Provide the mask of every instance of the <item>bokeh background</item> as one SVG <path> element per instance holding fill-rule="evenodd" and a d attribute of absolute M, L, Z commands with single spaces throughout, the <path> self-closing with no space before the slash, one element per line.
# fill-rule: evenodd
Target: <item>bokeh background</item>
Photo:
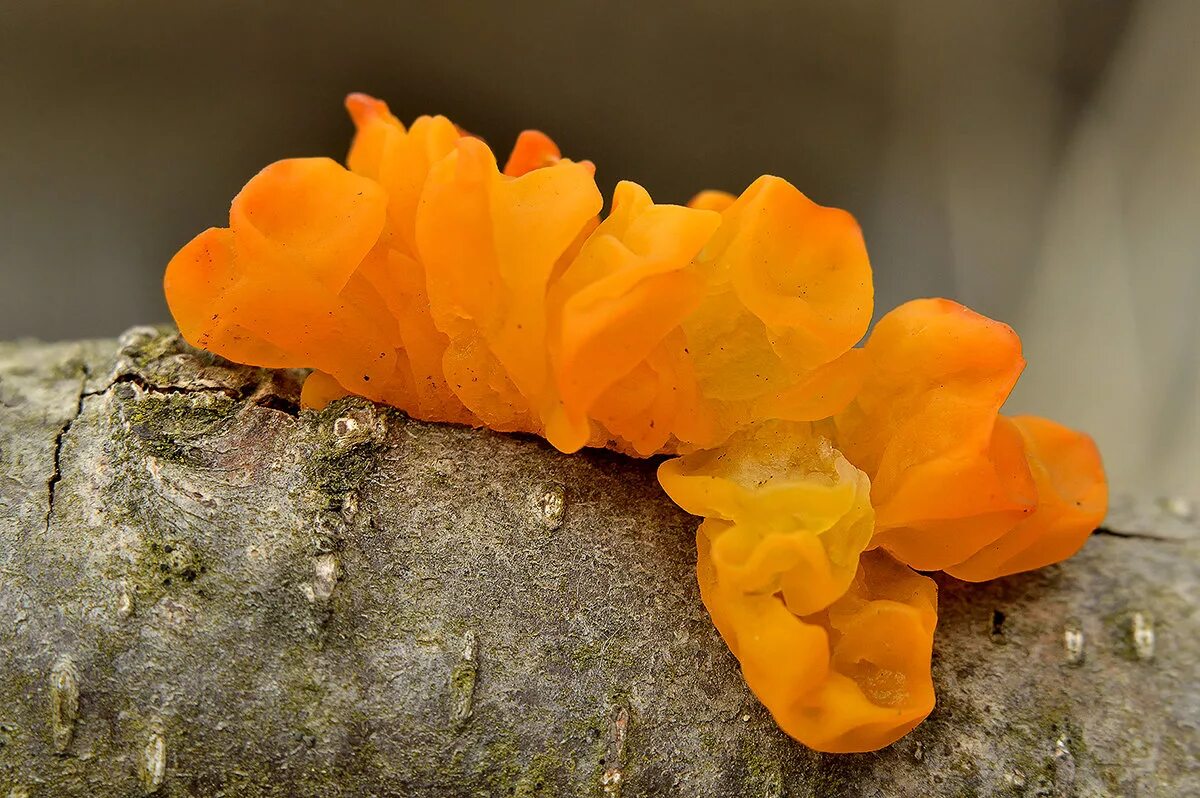
<path fill-rule="evenodd" d="M 1091 432 L 1100 442 L 1118 492 L 1200 498 L 1200 4 L 1191 0 L 922 0 L 607 2 L 175 2 L 0 0 L 0 339 L 113 336 L 132 324 L 169 320 L 160 289 L 161 269 L 176 249 L 205 227 L 224 222 L 230 199 L 252 174 L 273 159 L 303 155 L 344 155 L 351 129 L 340 101 L 352 89 L 386 98 L 400 118 L 442 112 L 503 150 L 524 126 L 551 132 L 569 156 L 595 160 L 605 192 L 622 176 L 639 181 L 660 201 L 682 202 L 701 187 L 739 190 L 764 171 L 784 176 L 820 203 L 846 207 L 861 220 L 875 267 L 879 313 L 913 296 L 946 295 L 1011 324 L 1022 334 L 1030 364 L 1008 410 L 1047 414 Z"/>

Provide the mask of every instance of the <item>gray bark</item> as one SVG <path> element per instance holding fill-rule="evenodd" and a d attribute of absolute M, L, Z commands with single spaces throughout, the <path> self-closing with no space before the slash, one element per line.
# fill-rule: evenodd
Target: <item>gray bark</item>
<path fill-rule="evenodd" d="M 116 342 L 0 345 L 0 796 L 510 796 L 1197 795 L 1200 637 L 1196 616 L 1200 539 L 1185 503 L 1122 504 L 1079 556 L 1061 565 L 979 586 L 942 578 L 934 670 L 939 702 L 929 721 L 885 751 L 860 755 L 816 755 L 785 737 L 749 692 L 700 603 L 694 577 L 694 520 L 672 505 L 655 483 L 654 464 L 601 451 L 564 457 L 537 439 L 419 422 L 359 400 L 344 400 L 319 413 L 296 411 L 299 375 L 241 368 L 189 349 L 168 333 L 144 327 Z"/>

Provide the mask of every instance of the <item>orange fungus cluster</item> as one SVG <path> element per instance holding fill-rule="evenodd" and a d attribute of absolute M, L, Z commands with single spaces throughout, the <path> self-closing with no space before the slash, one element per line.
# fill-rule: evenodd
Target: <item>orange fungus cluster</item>
<path fill-rule="evenodd" d="M 325 158 L 281 160 L 256 175 L 232 202 L 229 227 L 208 229 L 184 247 L 166 267 L 165 290 L 172 313 L 187 341 L 233 360 L 262 366 L 311 368 L 301 399 L 313 408 L 350 393 L 397 406 L 416 418 L 538 433 L 565 453 L 596 445 L 636 455 L 669 454 L 658 475 L 671 499 L 703 520 L 696 538 L 702 599 L 753 690 L 787 733 L 819 751 L 875 750 L 899 738 L 929 714 L 934 702 L 930 662 L 936 615 L 936 585 L 919 571 L 942 570 L 963 580 L 981 581 L 1058 562 L 1077 551 L 1106 511 L 1106 482 L 1099 456 L 1090 438 L 1041 418 L 1003 416 L 999 411 L 1024 366 L 1019 339 L 1009 327 L 943 298 L 911 301 L 883 316 L 860 348 L 873 313 L 872 275 L 861 233 L 849 213 L 817 205 L 781 178 L 761 177 L 739 196 L 708 191 L 683 206 L 656 203 L 637 183 L 618 183 L 606 217 L 591 163 L 566 159 L 543 133 L 524 132 L 502 169 L 487 145 L 442 117 L 420 117 L 408 129 L 378 100 L 354 94 L 346 101 L 357 130 L 345 167 Z"/>

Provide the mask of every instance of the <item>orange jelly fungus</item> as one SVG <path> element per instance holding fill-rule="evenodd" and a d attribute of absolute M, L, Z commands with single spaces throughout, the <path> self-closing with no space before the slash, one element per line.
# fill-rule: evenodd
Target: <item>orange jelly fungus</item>
<path fill-rule="evenodd" d="M 861 348 L 874 308 L 871 270 L 859 228 L 849 213 L 817 205 L 781 178 L 763 176 L 738 196 L 706 190 L 684 206 L 657 203 L 635 183 L 619 182 L 606 217 L 591 162 L 566 159 L 544 133 L 525 131 L 502 169 L 488 146 L 442 117 L 420 117 L 407 128 L 378 100 L 356 93 L 346 103 L 357 130 L 345 167 L 326 158 L 280 160 L 255 176 L 232 202 L 229 227 L 203 231 L 170 261 L 163 281 L 170 309 L 188 342 L 240 363 L 313 369 L 301 392 L 304 406 L 317 408 L 351 393 L 396 406 L 416 418 L 538 433 L 565 453 L 596 445 L 640 456 L 671 454 L 658 473 L 670 498 L 698 517 L 698 575 L 702 598 L 753 690 L 787 733 L 818 751 L 871 751 L 893 742 L 923 720 L 935 703 L 929 664 L 936 618 L 936 584 L 915 570 L 938 570 L 976 582 L 1059 562 L 1077 551 L 1107 511 L 1106 481 L 1099 455 L 1089 437 L 1040 418 L 999 415 L 1025 363 L 1014 331 L 946 299 L 913 300 L 882 317 Z"/>

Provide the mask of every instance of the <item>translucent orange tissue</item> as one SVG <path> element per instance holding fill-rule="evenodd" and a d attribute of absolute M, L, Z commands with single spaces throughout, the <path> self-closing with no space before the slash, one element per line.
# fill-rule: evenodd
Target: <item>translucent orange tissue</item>
<path fill-rule="evenodd" d="M 1106 513 L 1106 481 L 1099 454 L 1087 436 L 1040 418 L 999 414 L 1025 363 L 1014 331 L 946 299 L 913 300 L 883 316 L 861 348 L 874 309 L 871 270 L 859 228 L 849 213 L 817 205 L 780 177 L 761 177 L 739 195 L 706 190 L 684 206 L 659 204 L 635 182 L 618 183 L 606 218 L 592 163 L 565 158 L 549 136 L 523 132 L 502 169 L 488 145 L 440 116 L 418 118 L 407 129 L 380 100 L 354 93 L 345 102 L 357 130 L 345 167 L 326 158 L 291 159 L 265 167 L 233 200 L 228 227 L 203 231 L 169 262 L 164 281 L 168 303 L 184 337 L 196 346 L 249 365 L 311 369 L 301 401 L 313 409 L 350 394 L 390 404 L 417 418 L 537 433 L 566 453 L 591 444 L 636 455 L 671 454 L 658 471 L 663 488 L 684 510 L 704 518 L 697 535 L 700 595 L 753 690 L 787 733 L 819 751 L 865 751 L 888 745 L 919 723 L 934 706 L 930 661 L 936 620 L 936 583 L 915 571 L 943 570 L 959 579 L 981 581 L 1057 562 L 1076 552 Z"/>

